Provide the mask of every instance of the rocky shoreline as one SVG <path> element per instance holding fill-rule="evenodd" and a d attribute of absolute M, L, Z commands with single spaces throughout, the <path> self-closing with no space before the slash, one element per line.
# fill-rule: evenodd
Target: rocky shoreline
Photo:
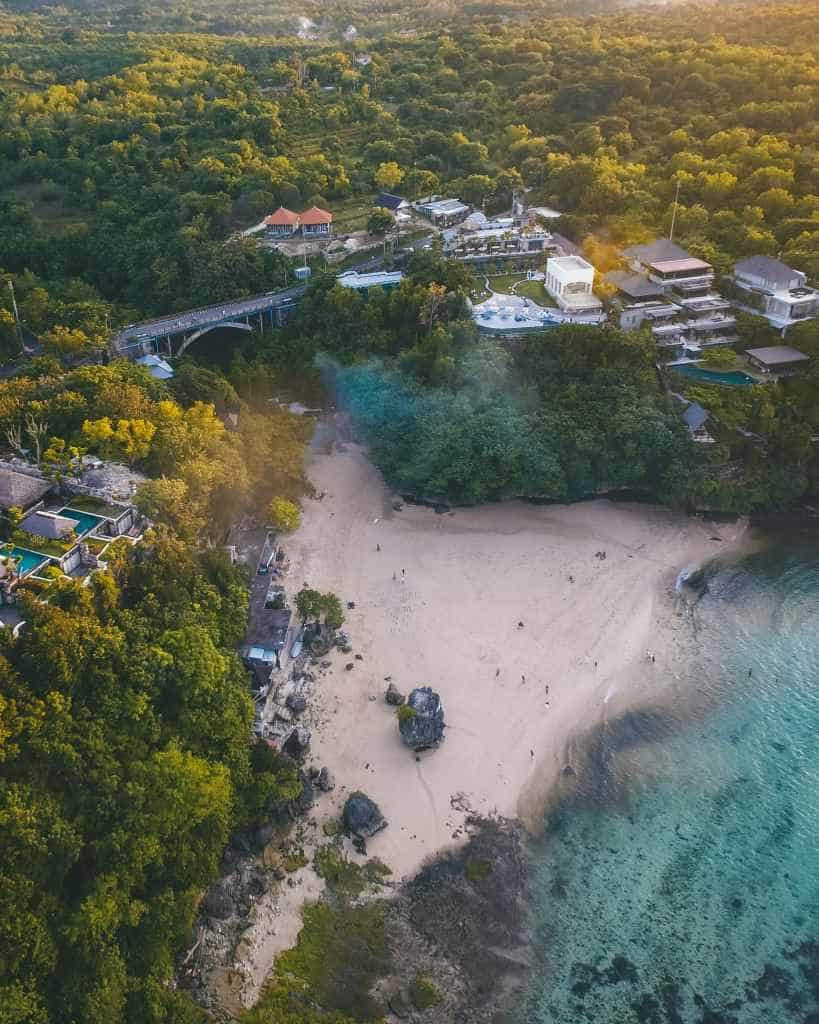
<path fill-rule="evenodd" d="M 529 874 L 525 835 L 519 824 L 502 819 L 468 819 L 469 842 L 430 861 L 415 877 L 402 886 L 386 914 L 388 943 L 392 956 L 392 971 L 375 987 L 388 1009 L 387 1019 L 434 1024 L 494 1024 L 505 1019 L 527 979 L 530 966 Z M 413 988 L 419 978 L 428 979 L 440 995 L 440 1002 L 420 1010 L 412 1001 Z"/>
<path fill-rule="evenodd" d="M 469 838 L 466 844 L 432 859 L 415 877 L 395 888 L 382 881 L 361 893 L 330 885 L 320 900 L 331 908 L 342 906 L 353 915 L 365 907 L 379 905 L 383 930 L 381 969 L 366 982 L 374 1013 L 392 1024 L 499 1024 L 506 1019 L 528 975 L 530 935 L 528 859 L 524 829 L 511 820 L 470 817 L 467 823 Z M 203 899 L 194 945 L 179 965 L 177 980 L 213 1018 L 224 1023 L 234 1019 L 241 1006 L 243 941 L 266 894 L 289 882 L 281 852 L 273 852 L 271 846 L 244 851 L 236 840 L 226 851 L 223 875 Z M 366 971 L 369 958 L 351 942 L 344 970 L 354 975 Z M 343 1011 L 347 1007 L 322 1004 L 324 1009 Z M 341 854 L 340 864 L 349 866 Z"/>
<path fill-rule="evenodd" d="M 243 1005 L 243 991 L 246 983 L 245 966 L 250 950 L 245 948 L 259 917 L 264 911 L 266 902 L 275 897 L 280 886 L 288 884 L 288 859 L 297 857 L 299 832 L 304 817 L 314 805 L 315 791 L 310 775 L 299 769 L 302 790 L 299 797 L 272 810 L 268 822 L 252 830 L 236 833 L 224 851 L 219 878 L 203 896 L 193 930 L 192 945 L 177 966 L 176 979 L 178 985 L 188 990 L 196 1002 L 217 1021 L 230 1021 Z"/>

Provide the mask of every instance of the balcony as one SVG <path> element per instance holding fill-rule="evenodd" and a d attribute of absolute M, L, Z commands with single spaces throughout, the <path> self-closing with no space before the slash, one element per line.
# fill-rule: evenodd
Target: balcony
<path fill-rule="evenodd" d="M 712 294 L 704 296 L 693 296 L 681 299 L 681 304 L 687 314 L 697 317 L 704 316 L 711 316 L 721 313 L 725 313 L 731 309 L 731 304 L 721 296 L 716 294 Z"/>
<path fill-rule="evenodd" d="M 697 335 L 703 332 L 719 333 L 726 330 L 732 330 L 736 328 L 736 319 L 732 316 L 726 316 L 722 314 L 717 314 L 713 316 L 697 319 L 688 320 L 685 324 L 686 330 Z"/>

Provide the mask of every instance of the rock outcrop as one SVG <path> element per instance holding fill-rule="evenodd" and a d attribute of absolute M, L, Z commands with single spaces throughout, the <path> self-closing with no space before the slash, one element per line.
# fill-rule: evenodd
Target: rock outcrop
<path fill-rule="evenodd" d="M 405 695 L 401 693 L 393 683 L 390 683 L 385 693 L 385 701 L 388 705 L 397 706 L 404 704 L 406 699 Z"/>
<path fill-rule="evenodd" d="M 300 761 L 304 756 L 309 748 L 311 734 L 309 730 L 301 726 L 297 726 L 291 732 L 282 746 L 282 751 L 297 761 Z"/>
<path fill-rule="evenodd" d="M 342 818 L 345 829 L 360 839 L 367 839 L 386 827 L 387 823 L 382 814 L 377 804 L 362 792 L 356 791 L 347 798 L 343 809 Z"/>
<path fill-rule="evenodd" d="M 399 730 L 403 741 L 411 750 L 418 751 L 437 747 L 443 738 L 445 725 L 443 706 L 439 695 L 429 687 L 422 687 L 412 690 L 405 705 L 398 710 Z"/>
<path fill-rule="evenodd" d="M 322 767 L 315 781 L 316 787 L 323 792 L 328 792 L 334 789 L 336 784 L 334 777 L 327 767 Z"/>
<path fill-rule="evenodd" d="M 293 714 L 297 715 L 302 713 L 306 710 L 307 704 L 306 698 L 302 694 L 296 693 L 290 693 L 287 697 L 285 702 L 287 707 Z"/>

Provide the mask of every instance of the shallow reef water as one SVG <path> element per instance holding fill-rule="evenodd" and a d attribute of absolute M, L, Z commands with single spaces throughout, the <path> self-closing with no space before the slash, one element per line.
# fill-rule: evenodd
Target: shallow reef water
<path fill-rule="evenodd" d="M 591 737 L 582 787 L 550 812 L 534 854 L 535 964 L 532 981 L 516 1015 L 516 1024 L 752 1024 L 819 1023 L 819 538 L 771 536 L 765 550 L 734 563 L 712 563 L 696 576 L 690 611 L 690 638 L 674 700 L 666 710 L 628 714 Z"/>

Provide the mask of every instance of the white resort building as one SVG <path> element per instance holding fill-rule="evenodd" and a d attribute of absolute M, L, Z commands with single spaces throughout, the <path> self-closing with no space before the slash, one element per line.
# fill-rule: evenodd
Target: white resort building
<path fill-rule="evenodd" d="M 805 274 L 788 266 L 779 260 L 766 256 L 758 255 L 737 262 L 734 267 L 733 280 L 737 290 L 736 297 L 737 305 L 764 317 L 774 327 L 783 331 L 792 324 L 819 316 L 819 292 L 807 286 Z"/>
<path fill-rule="evenodd" d="M 574 313 L 598 313 L 602 307 L 600 300 L 593 294 L 594 274 L 594 267 L 579 255 L 550 257 L 546 263 L 544 286 L 563 311 Z"/>

